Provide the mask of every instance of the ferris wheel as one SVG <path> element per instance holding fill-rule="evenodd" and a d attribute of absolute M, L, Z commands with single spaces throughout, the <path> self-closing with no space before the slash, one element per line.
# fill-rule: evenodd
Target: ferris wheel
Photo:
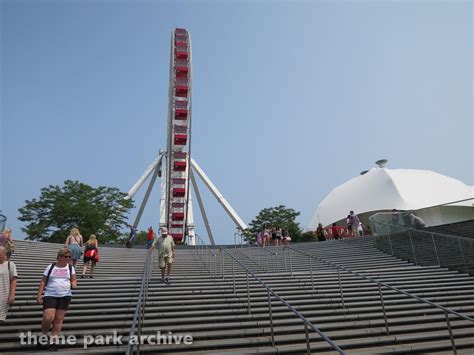
<path fill-rule="evenodd" d="M 127 194 L 132 199 L 151 174 L 152 177 L 132 227 L 137 228 L 142 214 L 157 178 L 161 176 L 160 215 L 160 227 L 166 227 L 176 243 L 183 243 L 194 244 L 195 229 L 191 189 L 192 185 L 207 232 L 211 244 L 215 244 L 213 236 L 198 186 L 196 182 L 196 176 L 200 177 L 204 183 L 221 205 L 240 230 L 247 229 L 246 225 L 191 156 L 192 79 L 192 62 L 191 39 L 190 33 L 185 29 L 177 28 L 172 32 L 171 41 L 170 72 L 169 77 L 167 145 L 166 150 L 161 150 L 158 156 L 145 171 L 141 178 L 135 184 Z"/>

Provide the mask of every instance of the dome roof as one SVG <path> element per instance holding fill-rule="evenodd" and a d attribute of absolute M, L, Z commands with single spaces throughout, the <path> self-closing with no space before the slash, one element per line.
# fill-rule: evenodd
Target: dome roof
<path fill-rule="evenodd" d="M 373 168 L 366 173 L 353 178 L 332 190 L 328 195 L 319 205 L 314 213 L 308 226 L 309 231 L 317 228 L 318 222 L 327 225 L 345 218 L 352 209 L 357 214 L 374 211 L 395 209 L 406 210 L 416 210 L 448 203 L 474 197 L 472 186 L 466 185 L 460 181 L 428 170 Z"/>

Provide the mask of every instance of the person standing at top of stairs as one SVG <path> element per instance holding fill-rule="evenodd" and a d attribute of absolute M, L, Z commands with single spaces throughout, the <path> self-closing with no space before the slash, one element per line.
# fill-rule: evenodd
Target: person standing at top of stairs
<path fill-rule="evenodd" d="M 146 248 L 149 249 L 152 245 L 154 241 L 155 237 L 155 233 L 152 226 L 151 225 L 148 229 L 147 235 Z"/>
<path fill-rule="evenodd" d="M 358 236 L 358 229 L 360 221 L 358 216 L 351 210 L 349 215 L 348 216 L 348 228 L 350 232 L 351 236 L 356 237 Z"/>
<path fill-rule="evenodd" d="M 159 265 L 161 273 L 161 281 L 165 283 L 169 284 L 169 277 L 176 252 L 175 249 L 176 247 L 173 238 L 168 234 L 168 230 L 165 226 L 160 229 L 161 234 L 159 238 L 153 242 L 151 251 L 157 246 L 158 251 Z M 165 270 L 166 272 L 166 279 L 165 276 Z"/>

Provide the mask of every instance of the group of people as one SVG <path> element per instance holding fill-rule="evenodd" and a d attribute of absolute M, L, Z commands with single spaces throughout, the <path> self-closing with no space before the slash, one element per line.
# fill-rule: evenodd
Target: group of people
<path fill-rule="evenodd" d="M 84 247 L 83 268 L 81 278 L 85 276 L 89 263 L 91 266 L 89 278 L 93 278 L 94 267 L 98 261 L 98 241 L 96 235 L 91 235 L 87 242 L 83 244 L 83 238 L 78 229 L 73 227 L 62 248 L 58 251 L 55 262 L 47 266 L 43 273 L 37 294 L 37 303 L 43 305 L 43 313 L 41 326 L 43 334 L 47 335 L 52 326 L 50 350 L 57 351 L 57 340 L 60 335 L 65 314 L 69 307 L 72 295 L 72 289 L 77 286 L 77 281 L 75 267 Z M 0 236 L 0 324 L 5 322 L 9 306 L 15 302 L 16 286 L 18 275 L 15 263 L 9 260 L 13 251 L 11 247 L 14 243 L 11 236 L 11 229 L 6 229 Z"/>
<path fill-rule="evenodd" d="M 47 336 L 51 330 L 49 347 L 49 351 L 57 351 L 60 336 L 65 315 L 69 307 L 72 297 L 72 290 L 77 287 L 77 280 L 75 267 L 84 247 L 84 263 L 81 278 L 85 277 L 88 265 L 91 264 L 90 278 L 93 278 L 94 267 L 98 261 L 98 241 L 96 235 L 91 235 L 87 242 L 83 244 L 83 238 L 78 229 L 74 227 L 66 239 L 64 246 L 58 251 L 55 262 L 48 265 L 43 272 L 36 296 L 37 304 L 43 305 L 43 312 L 41 325 L 42 333 Z M 0 282 L 0 324 L 5 322 L 9 306 L 14 303 L 16 291 L 16 284 L 18 276 L 15 263 L 9 260 L 11 253 L 7 253 L 6 240 L 12 241 L 11 230 L 0 234 Z M 148 234 L 154 236 L 148 246 L 151 253 L 157 247 L 158 253 L 159 265 L 162 277 L 161 282 L 169 284 L 169 276 L 176 253 L 174 240 L 168 233 L 167 227 L 160 230 L 160 237 L 156 239 L 151 227 Z"/>
<path fill-rule="evenodd" d="M 83 243 L 83 238 L 78 228 L 73 228 L 70 233 L 65 242 L 64 247 L 70 251 L 71 255 L 71 260 L 70 262 L 75 269 L 77 262 L 83 253 L 83 268 L 81 278 L 84 278 L 90 263 L 90 271 L 89 278 L 93 278 L 93 275 L 96 264 L 99 260 L 99 253 L 98 240 L 96 235 L 92 234 L 86 243 Z M 84 246 L 84 253 L 81 251 Z"/>
<path fill-rule="evenodd" d="M 128 248 L 132 248 L 135 242 L 135 240 L 137 236 L 138 229 L 133 225 L 128 225 L 130 229 L 130 232 L 128 240 L 126 243 L 126 247 Z M 152 226 L 151 225 L 148 229 L 146 239 L 146 248 L 149 249 L 151 248 L 153 243 L 155 239 L 155 233 Z"/>
<path fill-rule="evenodd" d="M 355 237 L 358 236 L 363 236 L 363 225 L 360 220 L 358 216 L 351 210 L 346 220 L 348 232 L 349 232 L 349 236 Z"/>
<path fill-rule="evenodd" d="M 268 224 L 265 224 L 263 228 L 257 233 L 256 240 L 257 245 L 263 247 L 271 245 L 277 246 L 282 245 L 288 245 L 291 241 L 291 237 L 287 229 L 282 228 L 279 226 L 272 227 Z"/>
<path fill-rule="evenodd" d="M 350 237 L 363 236 L 364 232 L 363 225 L 358 216 L 353 212 L 355 211 L 350 211 L 349 215 L 347 215 L 346 221 L 347 235 L 343 227 L 339 226 L 335 223 L 332 224 L 330 232 L 323 227 L 322 223 L 319 223 L 317 228 L 315 232 L 315 235 L 318 241 L 326 241 L 327 237 L 331 237 L 335 239 L 342 239 L 344 235 Z"/>
<path fill-rule="evenodd" d="M 417 216 L 412 212 L 406 211 L 399 211 L 393 208 L 392 213 L 392 219 L 391 224 L 397 226 L 403 226 L 408 228 L 421 229 L 425 228 L 426 226 L 425 222 L 421 217 Z"/>

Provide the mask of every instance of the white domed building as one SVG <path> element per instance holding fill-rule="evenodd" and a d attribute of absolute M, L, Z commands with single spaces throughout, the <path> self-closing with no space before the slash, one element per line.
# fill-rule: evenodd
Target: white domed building
<path fill-rule="evenodd" d="M 412 211 L 424 220 L 427 227 L 464 221 L 474 219 L 474 191 L 473 186 L 469 186 L 456 179 L 427 170 L 401 169 L 389 169 L 385 167 L 387 160 L 377 161 L 379 167 L 371 169 L 333 189 L 319 205 L 315 211 L 308 226 L 308 230 L 315 230 L 319 222 L 324 226 L 328 226 L 335 222 L 339 225 L 345 225 L 347 216 L 352 209 L 365 225 L 368 221 L 368 218 L 375 213 L 384 211 L 401 210 Z"/>

